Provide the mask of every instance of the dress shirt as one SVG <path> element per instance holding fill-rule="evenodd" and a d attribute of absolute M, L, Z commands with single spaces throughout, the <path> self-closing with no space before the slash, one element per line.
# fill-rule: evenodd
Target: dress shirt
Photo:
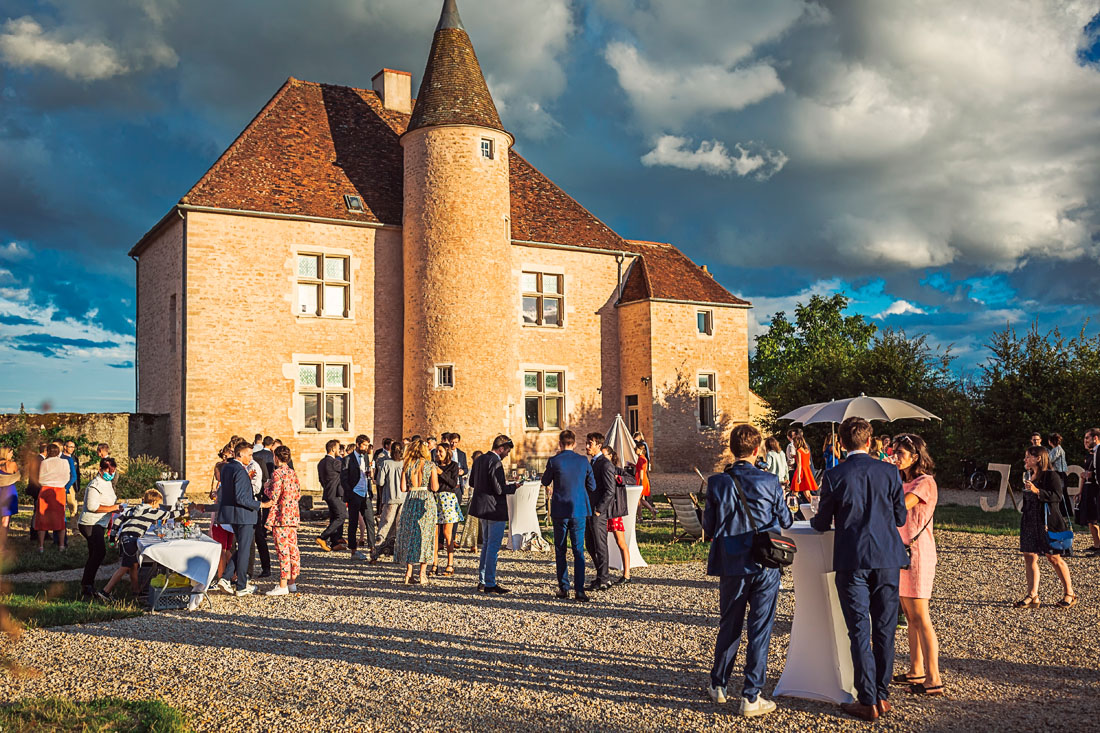
<path fill-rule="evenodd" d="M 365 456 L 356 450 L 353 454 L 354 459 L 358 462 L 360 469 L 360 475 L 359 480 L 353 489 L 354 493 L 361 497 L 367 496 L 368 482 L 368 468 Z"/>

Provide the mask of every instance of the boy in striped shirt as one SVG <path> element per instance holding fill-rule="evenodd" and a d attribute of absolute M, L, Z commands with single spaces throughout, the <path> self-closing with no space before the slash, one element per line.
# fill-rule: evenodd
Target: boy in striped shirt
<path fill-rule="evenodd" d="M 172 518 L 179 518 L 184 514 L 184 510 L 162 508 L 163 496 L 157 489 L 151 489 L 144 492 L 142 504 L 131 508 L 123 515 L 118 535 L 121 565 L 108 582 L 101 596 L 102 600 L 112 601 L 111 590 L 129 572 L 132 592 L 136 595 L 140 592 L 138 577 L 138 539 L 145 535 L 154 523 Z"/>

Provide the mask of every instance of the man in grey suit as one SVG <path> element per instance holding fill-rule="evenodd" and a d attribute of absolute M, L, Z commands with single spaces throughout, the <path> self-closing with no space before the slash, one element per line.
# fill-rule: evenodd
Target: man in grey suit
<path fill-rule="evenodd" d="M 374 558 L 386 554 L 393 554 L 400 512 L 406 497 L 406 489 L 400 451 L 400 441 L 392 441 L 390 450 L 376 466 L 376 486 L 381 501 L 380 524 L 378 532 L 378 543 L 372 554 Z"/>

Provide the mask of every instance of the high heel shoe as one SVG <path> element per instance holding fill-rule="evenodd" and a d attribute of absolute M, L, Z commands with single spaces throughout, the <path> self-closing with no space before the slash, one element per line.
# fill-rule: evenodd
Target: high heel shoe
<path fill-rule="evenodd" d="M 1055 604 L 1061 608 L 1071 608 L 1077 604 L 1077 596 L 1074 594 L 1066 594 L 1063 599 Z"/>
<path fill-rule="evenodd" d="M 1018 609 L 1029 608 L 1033 609 L 1035 608 L 1039 608 L 1041 604 L 1038 598 L 1029 595 L 1013 604 L 1013 607 Z"/>

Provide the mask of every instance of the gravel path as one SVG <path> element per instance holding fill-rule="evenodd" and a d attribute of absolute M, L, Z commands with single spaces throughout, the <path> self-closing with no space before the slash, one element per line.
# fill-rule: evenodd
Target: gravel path
<path fill-rule="evenodd" d="M 159 697 L 187 711 L 198 730 L 646 730 L 849 730 L 867 728 L 827 704 L 779 697 L 777 712 L 751 723 L 736 716 L 736 705 L 714 706 L 704 692 L 716 628 L 717 586 L 698 563 L 650 567 L 637 572 L 635 583 L 598 596 L 588 605 L 553 600 L 551 557 L 502 552 L 501 582 L 515 589 L 509 596 L 489 597 L 473 593 L 475 556 L 461 554 L 456 578 L 434 581 L 426 588 L 400 586 L 394 565 L 367 566 L 303 541 L 301 595 L 281 598 L 213 596 L 213 608 L 194 613 L 170 612 L 119 621 L 29 632 L 6 655 L 40 672 L 26 677 L 0 676 L 2 699 L 41 695 Z M 940 573 L 932 611 L 940 634 L 948 698 L 930 701 L 897 692 L 894 713 L 876 725 L 883 730 L 1023 731 L 1088 729 L 1100 712 L 1100 640 L 1097 636 L 1100 560 L 1075 559 L 1070 562 L 1082 603 L 1075 609 L 1011 610 L 1006 603 L 1023 595 L 1023 569 L 1012 538 L 938 532 Z M 786 652 L 795 596 L 785 579 L 770 656 L 767 695 L 779 677 Z M 1051 571 L 1043 567 L 1042 598 L 1048 604 L 1061 597 Z M 319 529 L 311 526 L 301 536 L 312 539 Z M 905 632 L 899 632 L 899 649 L 905 651 Z"/>

